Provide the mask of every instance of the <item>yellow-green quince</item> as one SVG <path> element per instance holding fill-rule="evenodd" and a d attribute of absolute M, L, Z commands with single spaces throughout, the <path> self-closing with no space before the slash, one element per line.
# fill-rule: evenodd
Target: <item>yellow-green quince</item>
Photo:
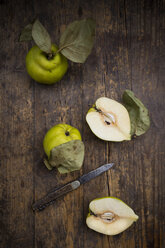
<path fill-rule="evenodd" d="M 36 81 L 43 84 L 53 84 L 56 82 L 60 81 L 66 72 L 68 68 L 68 63 L 66 58 L 59 52 L 56 55 L 58 48 L 56 45 L 52 44 L 51 48 L 51 52 L 53 55 L 52 57 L 48 57 L 50 56 L 44 52 L 37 46 L 33 46 L 28 53 L 26 57 L 26 68 L 29 75 Z"/>
<path fill-rule="evenodd" d="M 72 140 L 81 140 L 81 135 L 78 129 L 75 128 L 67 124 L 58 124 L 49 129 L 44 138 L 43 144 L 44 150 L 46 154 L 48 157 L 49 159 L 50 153 L 50 152 L 53 148 L 65 143 L 66 143 Z"/>

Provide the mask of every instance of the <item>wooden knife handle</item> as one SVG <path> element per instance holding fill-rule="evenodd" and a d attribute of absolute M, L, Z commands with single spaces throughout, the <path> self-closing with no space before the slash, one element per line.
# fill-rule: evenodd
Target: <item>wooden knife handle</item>
<path fill-rule="evenodd" d="M 53 203 L 54 203 L 55 200 L 63 195 L 64 195 L 69 192 L 73 190 L 78 188 L 80 186 L 80 182 L 77 180 L 75 181 L 74 181 L 63 186 L 59 188 L 55 189 L 49 193 L 44 197 L 36 202 L 32 205 L 32 209 L 35 211 L 36 210 L 41 210 L 45 209 L 45 208 Z"/>

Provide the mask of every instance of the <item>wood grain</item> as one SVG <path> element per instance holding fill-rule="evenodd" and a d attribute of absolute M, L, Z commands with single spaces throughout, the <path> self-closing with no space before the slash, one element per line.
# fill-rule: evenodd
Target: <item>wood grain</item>
<path fill-rule="evenodd" d="M 164 0 L 147 1 L 143 0 L 81 1 L 49 1 L 32 1 L 18 0 L 8 1 L 0 0 L 0 7 L 1 52 L 0 61 L 0 90 L 1 112 L 0 125 L 1 131 L 0 196 L 0 248 L 33 248 L 60 248 L 64 247 L 69 248 L 161 248 L 165 247 L 165 220 L 163 219 L 165 206 L 165 172 L 164 161 L 165 139 L 164 132 L 165 114 L 164 110 L 165 60 L 165 4 Z M 37 17 L 48 30 L 53 40 L 58 45 L 60 34 L 65 28 L 67 24 L 75 20 L 89 17 L 95 19 L 97 24 L 95 46 L 85 64 L 69 63 L 69 70 L 61 81 L 52 86 L 42 85 L 35 82 L 28 76 L 25 67 L 25 57 L 32 43 L 27 44 L 18 42 L 19 35 L 24 26 Z M 143 102 L 149 110 L 151 119 L 151 127 L 146 134 L 129 142 L 117 143 L 103 141 L 94 136 L 86 123 L 85 116 L 90 106 L 101 96 L 106 96 L 121 101 L 122 94 L 125 89 L 131 89 Z M 77 127 L 81 132 L 85 146 L 86 156 L 82 170 L 65 175 L 60 175 L 56 170 L 48 171 L 43 163 L 44 153 L 42 145 L 43 138 L 47 130 L 52 126 L 59 123 L 66 123 Z M 95 198 L 109 195 L 118 197 L 130 205 L 139 216 L 139 220 L 127 230 L 119 235 L 111 237 L 105 236 L 88 229 L 85 223 L 89 202 Z M 40 212 L 32 213 L 31 204 L 43 196 L 53 187 L 62 185 L 107 162 L 115 162 L 115 168 L 61 198 L 53 205 Z"/>

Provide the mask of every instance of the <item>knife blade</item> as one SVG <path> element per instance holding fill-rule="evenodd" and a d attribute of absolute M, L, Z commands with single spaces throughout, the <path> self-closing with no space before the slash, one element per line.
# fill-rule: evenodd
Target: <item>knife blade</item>
<path fill-rule="evenodd" d="M 101 166 L 94 170 L 89 172 L 90 173 L 85 174 L 76 180 L 69 183 L 61 187 L 56 188 L 52 190 L 44 197 L 36 202 L 32 205 L 32 209 L 35 211 L 36 210 L 42 210 L 46 208 L 48 206 L 54 203 L 57 198 L 70 192 L 76 189 L 82 184 L 83 184 L 100 175 L 106 171 L 113 167 L 114 163 L 110 163 Z"/>

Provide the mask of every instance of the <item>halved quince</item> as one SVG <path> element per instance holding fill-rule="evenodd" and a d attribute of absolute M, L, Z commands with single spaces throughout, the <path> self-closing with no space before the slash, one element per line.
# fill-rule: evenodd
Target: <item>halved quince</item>
<path fill-rule="evenodd" d="M 90 109 L 89 110 L 86 116 L 86 120 L 90 128 L 95 135 L 99 138 L 103 140 L 110 141 L 117 141 L 130 140 L 131 138 L 130 132 L 131 130 L 131 125 L 129 115 L 127 110 L 123 105 L 116 101 L 108 98 L 106 97 L 102 97 L 98 99 L 97 100 L 94 106 Z"/>
<path fill-rule="evenodd" d="M 104 198 L 96 199 L 91 202 L 89 206 L 89 211 L 90 211 L 86 219 L 86 223 L 88 227 L 100 233 L 108 235 L 116 235 L 124 231 L 136 221 L 137 221 L 138 217 L 131 208 L 122 201 L 120 199 L 112 197 L 106 197 Z"/>

